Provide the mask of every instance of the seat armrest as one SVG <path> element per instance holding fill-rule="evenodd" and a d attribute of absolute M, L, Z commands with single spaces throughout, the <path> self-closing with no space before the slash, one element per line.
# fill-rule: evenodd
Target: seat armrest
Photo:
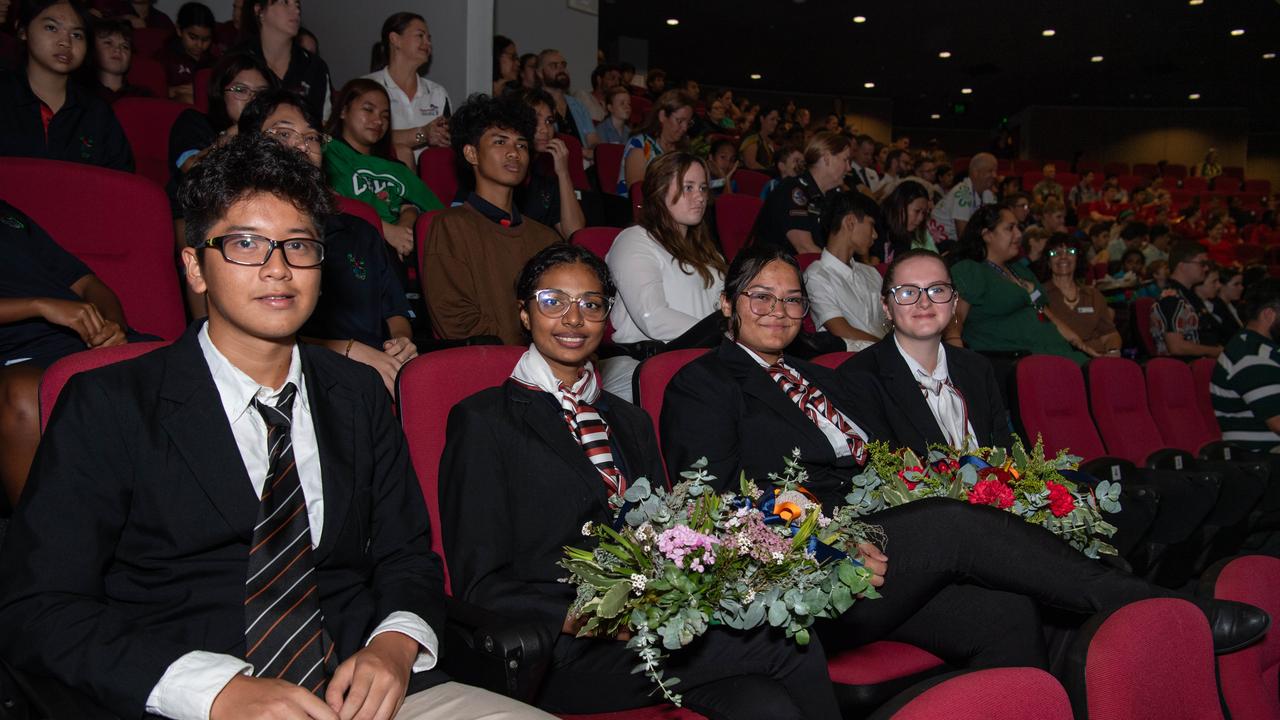
<path fill-rule="evenodd" d="M 448 618 L 442 663 L 443 669 L 456 679 L 527 702 L 535 698 L 551 659 L 558 629 L 537 621 L 514 619 L 467 602 L 450 597 L 447 601 Z"/>

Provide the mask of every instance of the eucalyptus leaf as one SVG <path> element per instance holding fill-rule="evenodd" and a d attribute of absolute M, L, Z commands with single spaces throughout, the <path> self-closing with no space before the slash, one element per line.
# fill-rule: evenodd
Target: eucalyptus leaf
<path fill-rule="evenodd" d="M 624 607 L 631 588 L 630 582 L 624 580 L 616 583 L 606 591 L 601 601 L 598 613 L 600 617 L 611 619 L 619 615 Z"/>
<path fill-rule="evenodd" d="M 649 482 L 646 478 L 639 478 L 632 482 L 624 493 L 624 499 L 629 502 L 639 502 L 650 496 L 652 492 Z"/>
<path fill-rule="evenodd" d="M 770 603 L 768 610 L 767 618 L 770 625 L 776 627 L 780 627 L 788 622 L 789 614 L 787 604 L 780 600 Z"/>

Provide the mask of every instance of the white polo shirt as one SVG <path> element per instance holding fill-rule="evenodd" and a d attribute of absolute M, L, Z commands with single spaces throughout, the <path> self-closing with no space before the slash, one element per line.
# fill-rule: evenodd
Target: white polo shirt
<path fill-rule="evenodd" d="M 443 115 L 449 104 L 449 96 L 443 86 L 420 75 L 417 77 L 418 85 L 413 97 L 409 97 L 392 79 L 387 68 L 362 77 L 381 83 L 387 91 L 390 101 L 390 111 L 393 130 L 402 130 L 424 126 Z M 418 148 L 415 152 L 415 159 L 419 156 L 424 148 Z"/>
<path fill-rule="evenodd" d="M 997 203 L 997 198 L 989 188 L 982 193 L 981 199 L 977 198 L 970 178 L 966 178 L 954 186 L 935 207 L 932 217 L 941 227 L 946 234 L 946 238 L 935 238 L 940 242 L 947 239 L 958 240 L 960 235 L 956 230 L 956 221 L 967 222 L 976 210 L 982 206 Z"/>

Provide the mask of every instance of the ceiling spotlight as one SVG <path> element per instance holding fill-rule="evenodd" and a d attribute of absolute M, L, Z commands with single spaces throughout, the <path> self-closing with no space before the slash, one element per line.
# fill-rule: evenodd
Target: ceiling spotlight
<path fill-rule="evenodd" d="M 1091 62 L 1096 63 L 1103 62 L 1105 56 L 1099 55 L 1095 55 L 1090 58 Z"/>
<path fill-rule="evenodd" d="M 1188 99 L 1191 100 L 1199 100 L 1202 96 L 1198 93 L 1192 93 L 1188 95 Z"/>
<path fill-rule="evenodd" d="M 967 88 L 961 88 L 961 93 L 967 95 L 972 94 L 973 92 L 972 88 L 965 87 Z"/>
<path fill-rule="evenodd" d="M 1042 31 L 1042 36 L 1047 37 L 1052 37 L 1056 34 L 1056 30 L 1052 29 L 1053 28 L 1049 28 Z"/>
<path fill-rule="evenodd" d="M 876 86 L 874 82 L 865 82 L 863 86 L 864 88 L 868 89 L 872 89 Z"/>
<path fill-rule="evenodd" d="M 852 21 L 857 24 L 861 24 L 867 22 L 867 17 L 859 15 L 852 18 Z"/>
<path fill-rule="evenodd" d="M 938 120 L 941 119 L 941 115 L 937 113 L 934 113 L 930 115 L 930 119 L 934 120 Z"/>
<path fill-rule="evenodd" d="M 1276 58 L 1276 52 L 1267 52 L 1262 55 L 1262 59 L 1267 60 L 1272 60 Z"/>
<path fill-rule="evenodd" d="M 947 59 L 952 57 L 952 52 L 944 50 L 938 53 L 938 57 L 943 59 Z"/>
<path fill-rule="evenodd" d="M 762 75 L 759 73 L 751 73 L 748 77 L 752 80 L 758 80 L 762 79 Z"/>
<path fill-rule="evenodd" d="M 1194 6 L 1202 5 L 1204 1 L 1205 0 L 1189 0 L 1189 5 Z"/>
<path fill-rule="evenodd" d="M 1245 34 L 1245 30 L 1238 28 L 1230 31 L 1230 35 L 1234 37 L 1238 37 Z"/>
<path fill-rule="evenodd" d="M 669 26 L 675 26 L 679 25 L 680 21 L 676 18 L 668 18 L 665 23 Z"/>

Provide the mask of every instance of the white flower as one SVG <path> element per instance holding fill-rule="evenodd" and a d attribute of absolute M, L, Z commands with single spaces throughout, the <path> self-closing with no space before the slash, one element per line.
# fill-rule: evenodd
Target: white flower
<path fill-rule="evenodd" d="M 775 551 L 771 553 L 771 555 L 776 565 L 777 564 L 782 564 L 784 557 L 783 552 Z"/>
<path fill-rule="evenodd" d="M 581 528 L 581 534 L 584 536 L 589 536 L 592 534 L 593 524 L 591 521 L 587 521 Z"/>
<path fill-rule="evenodd" d="M 824 515 L 819 515 L 817 523 L 820 528 L 826 528 L 832 521 L 832 519 Z"/>
<path fill-rule="evenodd" d="M 750 589 L 744 598 L 744 604 L 750 605 L 754 600 L 756 596 L 756 592 Z"/>
<path fill-rule="evenodd" d="M 638 574 L 630 574 L 630 580 L 633 591 L 638 594 L 642 593 L 645 589 L 647 581 L 646 576 L 636 573 Z"/>

